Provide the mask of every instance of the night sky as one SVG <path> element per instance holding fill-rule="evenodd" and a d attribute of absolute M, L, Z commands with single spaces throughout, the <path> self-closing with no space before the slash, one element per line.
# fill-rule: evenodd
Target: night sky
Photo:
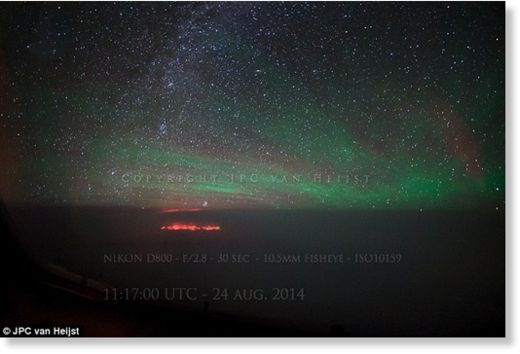
<path fill-rule="evenodd" d="M 505 180 L 504 3 L 158 3 L 0 4 L 0 193 L 7 202 L 19 203 L 188 208 L 280 208 L 425 210 L 475 207 L 503 213 Z"/>

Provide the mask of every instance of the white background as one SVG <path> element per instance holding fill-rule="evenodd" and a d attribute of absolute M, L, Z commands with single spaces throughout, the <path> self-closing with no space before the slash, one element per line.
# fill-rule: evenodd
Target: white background
<path fill-rule="evenodd" d="M 385 354 L 424 353 L 460 354 L 467 353 L 475 354 L 492 352 L 496 354 L 505 353 L 519 353 L 518 308 L 518 267 L 519 243 L 516 239 L 518 227 L 519 214 L 517 208 L 519 197 L 518 189 L 511 183 L 519 178 L 518 169 L 520 152 L 517 140 L 520 139 L 519 125 L 516 121 L 518 110 L 518 96 L 517 91 L 519 80 L 517 64 L 520 59 L 518 51 L 520 35 L 519 31 L 520 1 L 510 0 L 506 2 L 506 113 L 507 126 L 506 157 L 507 177 L 506 190 L 507 214 L 506 218 L 507 242 L 507 339 L 466 339 L 462 338 L 446 339 L 397 339 L 373 338 L 361 339 L 357 338 L 327 339 L 215 339 L 208 338 L 188 339 L 177 338 L 165 339 L 117 339 L 111 338 L 35 339 L 0 339 L 0 353 L 65 353 L 69 354 L 92 353 L 98 354 L 109 353 L 148 354 L 190 352 L 214 354 L 221 353 L 251 354 L 255 353 L 270 354 L 279 352 L 300 354 L 321 352 L 342 353 L 350 352 L 361 353 L 385 352 Z"/>

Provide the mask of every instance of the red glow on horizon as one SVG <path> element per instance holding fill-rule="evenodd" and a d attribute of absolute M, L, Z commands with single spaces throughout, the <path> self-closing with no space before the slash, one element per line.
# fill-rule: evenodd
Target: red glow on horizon
<path fill-rule="evenodd" d="M 161 230 L 174 231 L 218 231 L 222 228 L 221 227 L 217 225 L 199 225 L 193 224 L 175 223 L 171 223 L 173 224 L 166 225 L 161 227 Z"/>
<path fill-rule="evenodd" d="M 204 225 L 206 226 L 202 226 L 202 229 L 206 231 L 218 231 L 220 230 L 220 226 L 216 225 Z"/>

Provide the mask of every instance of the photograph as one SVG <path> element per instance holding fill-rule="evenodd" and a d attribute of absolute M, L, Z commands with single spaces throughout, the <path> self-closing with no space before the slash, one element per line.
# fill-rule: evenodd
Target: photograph
<path fill-rule="evenodd" d="M 513 172 L 506 151 L 514 139 L 505 128 L 511 112 L 506 106 L 506 1 L 95 1 L 19 2 L 0 2 L 0 326 L 7 346 L 47 342 L 38 338 L 173 338 L 291 338 L 333 341 L 339 338 L 463 339 L 508 345 L 512 306 L 505 300 L 510 293 L 511 231 L 506 175 Z M 508 105 L 517 98 L 508 93 Z"/>

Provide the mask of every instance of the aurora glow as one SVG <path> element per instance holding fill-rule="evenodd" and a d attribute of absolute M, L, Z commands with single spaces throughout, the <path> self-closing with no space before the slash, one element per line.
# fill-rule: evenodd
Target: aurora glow
<path fill-rule="evenodd" d="M 0 53 L 2 146 L 0 181 L 4 199 L 15 202 L 66 204 L 107 204 L 172 208 L 298 208 L 417 209 L 461 207 L 504 208 L 505 169 L 504 158 L 504 51 L 503 4 L 411 3 L 212 3 L 107 3 L 2 5 L 1 49 Z M 139 183 L 128 176 L 164 176 Z M 194 177 L 189 181 L 168 180 L 169 175 Z M 246 175 L 242 181 L 228 177 Z"/>

